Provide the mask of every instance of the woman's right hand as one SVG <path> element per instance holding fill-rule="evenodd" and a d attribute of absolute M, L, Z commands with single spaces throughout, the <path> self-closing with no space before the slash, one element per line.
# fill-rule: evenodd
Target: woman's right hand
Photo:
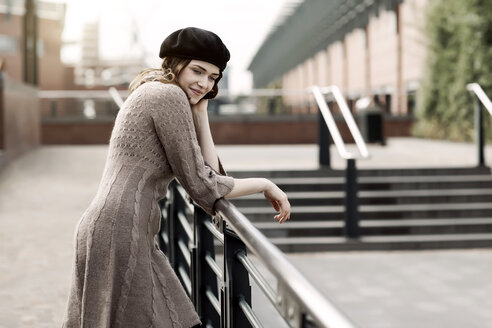
<path fill-rule="evenodd" d="M 290 219 L 291 210 L 291 206 L 288 200 L 287 196 L 277 185 L 272 182 L 268 180 L 267 186 L 263 193 L 266 199 L 270 201 L 276 211 L 281 212 L 273 217 L 275 220 L 279 220 L 279 223 L 282 223 Z"/>

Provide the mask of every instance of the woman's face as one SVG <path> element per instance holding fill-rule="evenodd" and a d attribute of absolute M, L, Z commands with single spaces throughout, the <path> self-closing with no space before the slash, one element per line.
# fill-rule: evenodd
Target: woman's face
<path fill-rule="evenodd" d="M 220 72 L 218 67 L 208 62 L 197 60 L 191 60 L 190 62 L 180 73 L 177 80 L 178 85 L 185 91 L 191 105 L 197 104 L 209 91 L 211 91 Z"/>

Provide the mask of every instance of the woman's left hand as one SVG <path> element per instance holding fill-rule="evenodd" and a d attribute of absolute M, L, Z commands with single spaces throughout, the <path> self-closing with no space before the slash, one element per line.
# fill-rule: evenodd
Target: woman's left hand
<path fill-rule="evenodd" d="M 191 105 L 191 109 L 194 115 L 200 115 L 206 113 L 207 113 L 208 101 L 208 99 L 201 99 L 197 104 L 193 105 Z"/>

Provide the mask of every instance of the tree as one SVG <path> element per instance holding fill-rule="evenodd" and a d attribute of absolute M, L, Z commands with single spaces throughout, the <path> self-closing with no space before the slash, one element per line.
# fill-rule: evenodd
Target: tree
<path fill-rule="evenodd" d="M 414 133 L 419 136 L 465 141 L 472 140 L 474 135 L 473 118 L 473 99 L 466 89 L 466 84 L 473 82 L 478 82 L 489 96 L 492 96 L 492 0 L 430 0 L 427 8 L 425 33 L 428 42 L 427 47 L 428 54 L 425 74 L 420 88 L 417 115 L 418 120 L 415 126 Z"/>

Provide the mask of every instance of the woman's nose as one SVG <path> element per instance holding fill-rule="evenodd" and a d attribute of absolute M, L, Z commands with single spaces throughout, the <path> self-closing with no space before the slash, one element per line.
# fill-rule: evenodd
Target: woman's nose
<path fill-rule="evenodd" d="M 207 85 L 207 78 L 205 77 L 200 77 L 200 79 L 198 81 L 198 85 L 201 87 L 205 88 Z"/>

